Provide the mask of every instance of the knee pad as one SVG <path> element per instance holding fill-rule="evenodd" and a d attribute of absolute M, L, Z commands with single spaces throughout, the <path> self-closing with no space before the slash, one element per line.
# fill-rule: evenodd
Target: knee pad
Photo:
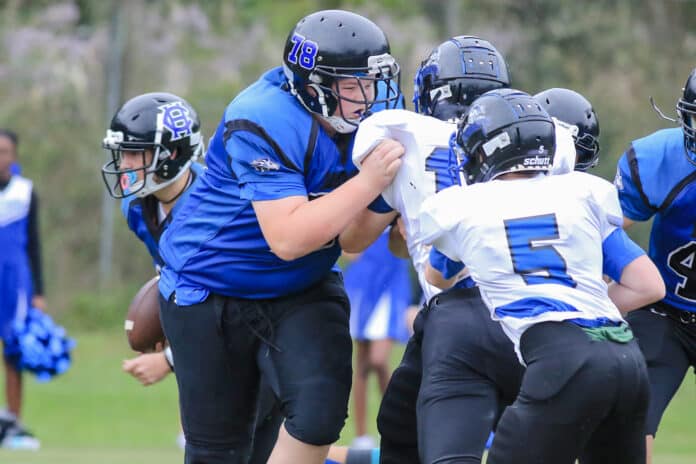
<path fill-rule="evenodd" d="M 226 464 L 246 464 L 249 459 L 249 448 L 237 449 L 217 449 L 195 446 L 187 442 L 185 449 L 185 464 L 201 464 L 205 463 Z"/>
<path fill-rule="evenodd" d="M 324 380 L 319 382 L 307 382 L 302 385 L 297 397 L 290 404 L 286 404 L 286 419 L 284 425 L 288 433 L 295 438 L 305 443 L 317 446 L 329 445 L 337 441 L 344 426 L 347 415 L 348 399 L 351 385 L 345 385 L 339 382 L 335 382 Z"/>

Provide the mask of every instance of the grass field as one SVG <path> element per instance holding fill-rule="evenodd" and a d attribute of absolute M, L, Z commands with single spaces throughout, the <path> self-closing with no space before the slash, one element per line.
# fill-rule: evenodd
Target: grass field
<path fill-rule="evenodd" d="M 120 371 L 121 360 L 131 355 L 125 346 L 125 339 L 121 330 L 108 332 L 73 333 L 78 342 L 73 366 L 67 374 L 47 384 L 38 384 L 29 376 L 26 381 L 25 421 L 42 441 L 42 449 L 36 452 L 0 451 L 0 464 L 119 464 L 127 463 L 159 464 L 183 462 L 183 453 L 174 445 L 178 427 L 175 380 L 172 376 L 154 387 L 144 388 Z M 656 464 L 690 464 L 696 462 L 696 384 L 691 372 L 665 415 L 656 444 Z M 353 426 L 349 418 L 340 443 L 349 444 L 353 436 Z M 379 399 L 373 382 L 370 403 L 371 414 L 375 416 Z M 398 362 L 402 350 L 396 349 L 393 358 L 394 365 Z M 373 423 L 372 434 L 376 433 Z"/>

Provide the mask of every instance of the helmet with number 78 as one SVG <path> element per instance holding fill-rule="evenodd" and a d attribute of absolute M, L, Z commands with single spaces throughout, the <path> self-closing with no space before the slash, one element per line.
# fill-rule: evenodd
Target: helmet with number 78
<path fill-rule="evenodd" d="M 360 119 L 344 117 L 338 107 L 342 101 L 363 105 L 362 116 L 367 115 L 374 104 L 384 108 L 395 108 L 400 98 L 399 75 L 399 66 L 390 53 L 389 43 L 383 31 L 375 24 L 363 16 L 343 10 L 324 10 L 309 15 L 300 20 L 290 33 L 284 47 L 283 67 L 290 90 L 307 110 L 318 115 L 339 133 L 349 133 L 355 131 Z M 360 90 L 361 98 L 346 98 L 337 92 L 335 84 L 342 79 L 353 79 Z"/>

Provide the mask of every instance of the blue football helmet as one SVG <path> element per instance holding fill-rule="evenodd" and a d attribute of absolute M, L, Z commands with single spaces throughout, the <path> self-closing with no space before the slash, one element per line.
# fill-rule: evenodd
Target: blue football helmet
<path fill-rule="evenodd" d="M 563 88 L 553 88 L 538 93 L 534 97 L 541 106 L 554 118 L 568 125 L 573 133 L 573 137 L 576 149 L 576 159 L 575 170 L 584 171 L 597 165 L 599 158 L 599 123 L 595 112 L 590 102 L 582 95 L 572 90 Z"/>
<path fill-rule="evenodd" d="M 466 116 L 459 124 L 453 146 L 456 155 L 462 162 L 467 184 L 489 181 L 507 173 L 529 171 L 548 172 L 552 166 L 555 152 L 555 128 L 552 118 L 533 97 L 521 91 L 513 89 L 500 89 L 487 92 L 473 102 Z"/>
<path fill-rule="evenodd" d="M 476 98 L 490 90 L 510 87 L 507 65 L 503 57 L 489 41 L 473 36 L 458 36 L 445 41 L 432 51 L 428 57 L 421 64 L 414 78 L 414 95 L 413 100 L 416 112 L 433 116 L 443 121 L 461 117 Z"/>
<path fill-rule="evenodd" d="M 344 101 L 364 105 L 363 117 L 369 113 L 371 107 L 376 104 L 383 108 L 395 108 L 401 96 L 399 81 L 400 72 L 398 63 L 390 54 L 390 47 L 385 34 L 379 27 L 367 18 L 351 12 L 340 10 L 326 10 L 311 14 L 301 19 L 289 34 L 284 50 L 283 67 L 290 92 L 294 94 L 305 108 L 325 120 L 339 133 L 349 133 L 356 130 L 360 119 L 349 119 L 337 113 L 340 101 Z M 354 79 L 360 88 L 363 98 L 359 100 L 350 100 L 337 94 L 332 87 L 338 79 Z M 369 96 L 365 85 L 374 85 L 374 97 Z"/>

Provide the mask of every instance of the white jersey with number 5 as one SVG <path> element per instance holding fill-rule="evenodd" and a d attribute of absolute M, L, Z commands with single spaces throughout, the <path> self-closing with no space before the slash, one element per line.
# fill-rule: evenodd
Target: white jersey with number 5
<path fill-rule="evenodd" d="M 616 190 L 610 183 L 598 177 L 579 172 L 573 172 L 562 176 L 537 176 L 532 178 L 512 180 L 497 180 L 471 185 L 464 189 L 453 187 L 431 197 L 424 202 L 419 218 L 422 237 L 452 259 L 465 262 L 494 318 L 500 321 L 519 352 L 519 340 L 522 333 L 533 324 L 546 321 L 577 320 L 582 326 L 605 321 L 623 321 L 619 312 L 608 296 L 606 284 L 602 278 L 603 268 L 602 243 L 611 233 L 622 225 L 622 214 Z"/>
<path fill-rule="evenodd" d="M 358 168 L 362 160 L 380 141 L 389 138 L 399 141 L 406 149 L 402 159 L 402 165 L 393 182 L 382 194 L 385 201 L 394 209 L 400 213 L 405 225 L 407 246 L 425 296 L 426 301 L 440 290 L 427 283 L 424 276 L 424 271 L 428 258 L 428 247 L 423 243 L 418 224 L 418 212 L 424 200 L 437 192 L 455 184 L 455 176 L 450 169 L 449 148 L 449 139 L 456 130 L 456 125 L 406 110 L 385 110 L 376 113 L 361 122 L 355 138 L 353 153 L 353 161 Z"/>

